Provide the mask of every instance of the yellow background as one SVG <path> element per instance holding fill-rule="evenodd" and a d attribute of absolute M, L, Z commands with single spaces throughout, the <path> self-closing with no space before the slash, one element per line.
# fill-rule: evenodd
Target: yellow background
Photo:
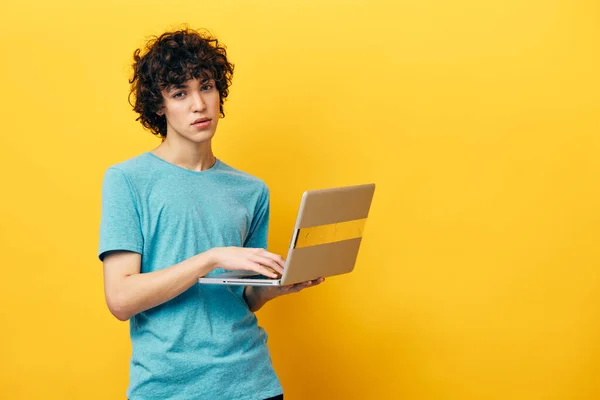
<path fill-rule="evenodd" d="M 327 280 L 322 286 L 274 301 L 259 312 L 259 321 L 269 331 L 273 360 L 289 399 L 600 399 L 600 189 L 600 2 L 589 0 L 482 1 L 478 0 L 328 1 L 38 1 L 6 1 L 0 7 L 1 164 L 0 227 L 0 399 L 123 399 L 128 380 L 129 328 L 110 315 L 103 298 L 101 263 L 96 259 L 102 174 L 108 166 L 155 147 L 159 140 L 143 130 L 127 102 L 132 54 L 149 36 L 183 24 L 207 28 L 224 42 L 237 69 L 215 142 L 215 154 L 229 164 L 263 178 L 273 193 L 270 250 L 284 254 L 303 190 L 369 182 L 378 184 L 355 273 Z"/>

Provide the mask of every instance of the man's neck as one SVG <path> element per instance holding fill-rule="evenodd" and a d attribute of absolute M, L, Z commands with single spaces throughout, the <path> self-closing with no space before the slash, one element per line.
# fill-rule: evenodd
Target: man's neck
<path fill-rule="evenodd" d="M 216 161 L 216 159 L 213 153 L 210 141 L 206 143 L 202 143 L 193 147 L 185 146 L 179 146 L 169 142 L 167 138 L 158 147 L 151 151 L 155 155 L 163 159 L 168 162 L 189 170 L 198 171 L 203 171 L 212 167 Z"/>

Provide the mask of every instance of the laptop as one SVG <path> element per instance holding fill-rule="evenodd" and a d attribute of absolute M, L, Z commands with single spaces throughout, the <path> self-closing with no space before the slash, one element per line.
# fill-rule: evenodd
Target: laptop
<path fill-rule="evenodd" d="M 358 185 L 307 191 L 303 194 L 285 263 L 283 274 L 277 278 L 270 278 L 252 271 L 232 271 L 201 278 L 198 283 L 253 286 L 265 286 L 270 285 L 283 286 L 351 272 L 354 268 L 375 188 L 375 184 Z"/>

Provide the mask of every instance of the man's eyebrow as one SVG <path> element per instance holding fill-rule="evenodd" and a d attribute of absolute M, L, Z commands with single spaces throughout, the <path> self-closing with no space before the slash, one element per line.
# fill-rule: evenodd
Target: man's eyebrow
<path fill-rule="evenodd" d="M 172 91 L 174 90 L 187 88 L 187 85 L 184 83 L 180 83 L 182 84 L 169 84 L 166 88 L 167 91 Z"/>
<path fill-rule="evenodd" d="M 185 83 L 181 83 L 179 84 L 171 84 L 167 85 L 166 90 L 168 92 L 175 90 L 188 88 L 188 85 Z M 214 78 L 205 78 L 200 82 L 202 85 L 215 81 Z"/>

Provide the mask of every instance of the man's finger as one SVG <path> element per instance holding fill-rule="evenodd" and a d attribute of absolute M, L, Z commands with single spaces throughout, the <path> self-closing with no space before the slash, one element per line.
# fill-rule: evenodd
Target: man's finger
<path fill-rule="evenodd" d="M 283 272 L 283 267 L 281 266 L 275 261 L 268 257 L 259 257 L 253 260 L 253 261 L 259 264 L 271 269 L 277 273 L 280 274 L 284 273 Z"/>
<path fill-rule="evenodd" d="M 253 268 L 253 270 L 260 274 L 273 278 L 278 278 L 280 275 L 275 271 L 270 268 L 263 265 L 259 263 L 254 263 L 255 268 Z"/>
<path fill-rule="evenodd" d="M 276 263 L 282 268 L 284 267 L 285 263 L 285 259 L 280 255 L 273 253 L 269 252 L 265 250 L 262 256 L 267 257 Z"/>

